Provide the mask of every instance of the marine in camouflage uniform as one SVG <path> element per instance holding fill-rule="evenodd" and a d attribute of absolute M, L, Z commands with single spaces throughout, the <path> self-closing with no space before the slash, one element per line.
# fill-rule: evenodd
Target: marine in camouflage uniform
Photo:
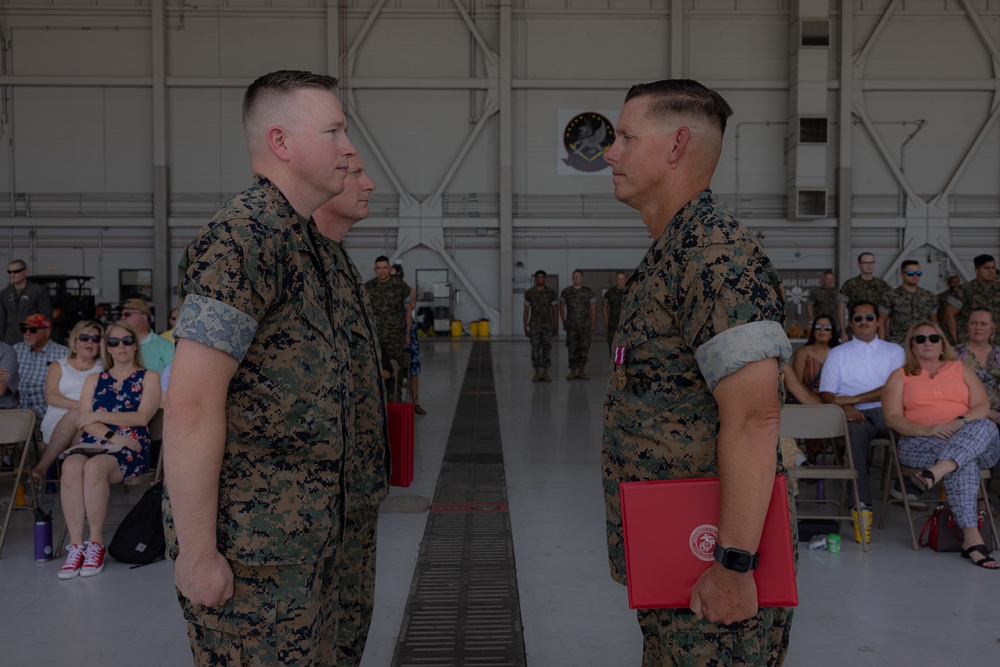
<path fill-rule="evenodd" d="M 810 323 L 821 315 L 828 315 L 835 319 L 837 318 L 838 310 L 837 305 L 839 301 L 839 292 L 835 285 L 835 278 L 832 271 L 825 271 L 822 277 L 822 285 L 811 290 L 809 296 L 809 303 L 808 303 Z"/>
<path fill-rule="evenodd" d="M 374 600 L 378 507 L 388 494 L 390 465 L 386 412 L 386 389 L 381 374 L 382 364 L 373 311 L 361 275 L 340 242 L 350 227 L 368 216 L 367 202 L 374 185 L 365 172 L 361 158 L 351 158 L 343 192 L 315 212 L 314 217 L 334 260 L 330 283 L 340 293 L 345 305 L 351 355 L 351 371 L 347 380 L 346 429 L 344 466 L 345 522 L 343 539 L 338 552 L 339 601 L 336 616 L 336 663 L 339 667 L 360 665 L 373 613 Z"/>
<path fill-rule="evenodd" d="M 179 315 L 174 334 L 177 341 L 191 340 L 228 353 L 239 362 L 226 397 L 225 451 L 219 477 L 217 550 L 228 560 L 234 575 L 234 596 L 220 606 L 199 606 L 179 594 L 197 664 L 246 665 L 332 664 L 337 590 L 336 562 L 344 509 L 343 471 L 346 381 L 351 375 L 343 296 L 330 290 L 326 277 L 333 271 L 333 258 L 314 224 L 298 215 L 275 185 L 259 175 L 251 188 L 229 201 L 188 247 L 179 267 Z M 173 527 L 169 476 L 163 498 L 169 558 L 178 558 L 178 544 Z"/>
<path fill-rule="evenodd" d="M 967 330 L 969 316 L 974 309 L 991 310 L 994 322 L 1000 322 L 1000 283 L 996 282 L 996 267 L 994 259 L 989 254 L 976 257 L 976 278 L 959 286 L 949 300 L 946 315 L 946 330 L 957 342 L 964 343 L 968 336 Z M 954 325 L 954 331 L 950 330 Z"/>
<path fill-rule="evenodd" d="M 186 248 L 179 265 L 177 343 L 164 419 L 164 517 L 167 546 L 196 665 L 335 665 L 338 548 L 343 534 L 347 382 L 352 368 L 344 299 L 328 282 L 335 261 L 311 217 L 315 209 L 342 191 L 350 157 L 357 154 L 347 135 L 347 119 L 335 95 L 336 78 L 300 71 L 278 71 L 257 78 L 245 92 L 243 123 L 255 179 L 251 187 L 228 202 Z"/>
<path fill-rule="evenodd" d="M 884 281 L 877 277 L 873 277 L 868 281 L 859 276 L 855 276 L 844 283 L 840 289 L 839 303 L 844 305 L 844 314 L 848 317 L 856 303 L 866 301 L 875 305 L 879 316 L 879 329 L 884 339 L 884 325 L 890 310 L 889 301 L 892 288 Z M 844 332 L 851 332 L 846 319 L 841 319 L 840 324 Z"/>
<path fill-rule="evenodd" d="M 590 288 L 582 284 L 583 276 L 582 271 L 573 271 L 574 284 L 564 289 L 561 294 L 561 312 L 566 338 L 570 371 L 567 380 L 578 379 L 589 380 L 585 367 L 588 360 L 588 355 L 591 344 L 591 333 L 596 317 L 596 295 Z"/>
<path fill-rule="evenodd" d="M 525 335 L 530 337 L 532 364 L 534 371 L 532 382 L 551 381 L 548 370 L 551 364 L 551 341 L 556 332 L 557 303 L 558 299 L 556 292 L 545 285 L 546 272 L 540 270 L 535 273 L 535 285 L 525 291 L 524 324 Z"/>
<path fill-rule="evenodd" d="M 410 286 L 403 281 L 389 275 L 388 257 L 379 257 L 376 261 L 376 271 L 380 272 L 380 265 L 384 264 L 385 279 L 381 273 L 364 284 L 375 316 L 379 340 L 383 351 L 390 361 L 396 362 L 398 369 L 392 383 L 391 400 L 399 400 L 401 378 L 408 373 L 409 368 L 405 361 L 405 347 L 411 321 L 407 307 L 410 303 Z"/>
<path fill-rule="evenodd" d="M 783 330 L 784 296 L 776 271 L 752 235 L 718 204 L 707 189 L 685 204 L 677 195 L 692 186 L 706 187 L 715 164 L 697 155 L 679 163 L 693 174 L 675 188 L 666 186 L 656 203 L 678 211 L 670 220 L 658 219 L 642 206 L 651 196 L 647 184 L 668 168 L 644 157 L 668 152 L 678 135 L 659 128 L 679 126 L 681 119 L 701 125 L 701 133 L 710 133 L 709 124 L 689 108 L 690 116 L 655 115 L 648 100 L 673 95 L 679 87 L 686 98 L 698 93 L 726 102 L 694 81 L 667 81 L 633 87 L 620 114 L 617 138 L 604 157 L 613 167 L 616 197 L 640 211 L 655 240 L 627 284 L 604 412 L 602 467 L 611 573 L 616 582 L 626 583 L 619 488 L 620 482 L 721 476 L 738 496 L 723 499 L 718 541 L 726 547 L 741 533 L 747 546 L 754 540 L 732 508 L 735 502 L 762 521 L 767 502 L 747 504 L 748 498 L 760 499 L 757 486 L 770 486 L 772 474 L 781 472 L 776 428 L 750 418 L 744 403 L 733 397 L 734 388 L 743 389 L 747 378 L 766 378 L 774 385 L 757 387 L 769 415 L 778 412 L 783 393 L 778 370 L 792 352 Z M 706 579 L 716 582 L 738 580 L 742 592 L 753 588 L 752 574 L 734 574 L 713 564 L 692 591 L 692 604 L 700 609 L 654 609 L 637 611 L 644 638 L 642 666 L 779 665 L 788 649 L 792 609 L 760 607 L 755 614 L 734 602 L 726 613 L 743 620 L 728 624 L 708 620 L 710 610 L 702 606 L 711 596 Z M 711 151 L 712 143 L 706 147 L 689 138 L 688 151 Z M 717 389 L 726 397 L 725 414 L 716 399 Z M 723 413 L 733 419 L 720 425 Z M 719 465 L 725 450 L 725 467 Z"/>
<path fill-rule="evenodd" d="M 932 292 L 918 286 L 919 276 L 907 276 L 906 271 L 920 271 L 919 264 L 903 262 L 901 273 L 904 284 L 892 289 L 889 296 L 890 311 L 888 323 L 888 341 L 898 344 L 902 344 L 910 327 L 918 322 L 929 319 L 936 320 L 936 297 Z M 912 291 L 906 287 L 913 287 Z"/>
<path fill-rule="evenodd" d="M 604 310 L 607 328 L 607 341 L 610 353 L 615 333 L 617 330 L 620 319 L 622 301 L 624 294 L 625 273 L 620 271 L 616 273 L 616 285 L 606 290 L 604 296 Z"/>

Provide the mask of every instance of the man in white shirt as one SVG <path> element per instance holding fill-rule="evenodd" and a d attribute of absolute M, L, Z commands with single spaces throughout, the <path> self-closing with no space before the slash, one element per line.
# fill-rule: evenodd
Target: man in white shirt
<path fill-rule="evenodd" d="M 852 504 L 858 502 L 870 510 L 872 502 L 868 471 L 868 458 L 871 441 L 877 437 L 889 438 L 889 430 L 884 421 L 880 400 L 883 387 L 892 372 L 901 367 L 905 361 L 905 353 L 900 345 L 882 340 L 877 335 L 879 320 L 875 304 L 861 300 L 854 305 L 850 318 L 850 325 L 855 338 L 831 349 L 822 370 L 820 382 L 820 396 L 824 402 L 841 406 L 846 415 L 853 457 L 858 474 L 859 499 L 851 499 Z"/>

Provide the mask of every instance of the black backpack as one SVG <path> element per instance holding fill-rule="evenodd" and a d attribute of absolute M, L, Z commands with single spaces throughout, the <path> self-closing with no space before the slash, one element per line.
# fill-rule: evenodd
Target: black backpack
<path fill-rule="evenodd" d="M 108 553 L 117 560 L 124 563 L 138 565 L 146 565 L 162 558 L 165 552 L 165 540 L 161 510 L 162 490 L 163 484 L 159 482 L 148 489 L 120 524 L 108 546 Z"/>

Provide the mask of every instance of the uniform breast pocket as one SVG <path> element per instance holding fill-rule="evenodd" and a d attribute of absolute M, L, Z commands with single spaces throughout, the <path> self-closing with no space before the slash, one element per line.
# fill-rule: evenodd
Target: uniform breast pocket
<path fill-rule="evenodd" d="M 295 330 L 288 332 L 296 338 L 297 345 L 294 351 L 295 383 L 294 389 L 301 397 L 315 397 L 321 394 L 330 383 L 331 376 L 342 372 L 338 365 L 338 356 L 333 326 L 323 307 L 305 298 L 295 312 L 295 321 L 289 325 Z"/>

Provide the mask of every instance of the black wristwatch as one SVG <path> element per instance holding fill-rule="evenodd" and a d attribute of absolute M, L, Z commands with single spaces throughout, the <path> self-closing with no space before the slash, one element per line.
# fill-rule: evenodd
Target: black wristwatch
<path fill-rule="evenodd" d="M 105 434 L 103 439 L 109 441 L 116 433 L 116 431 L 112 430 L 109 429 Z"/>
<path fill-rule="evenodd" d="M 742 573 L 754 570 L 758 567 L 759 553 L 750 554 L 748 551 L 734 548 L 723 548 L 716 542 L 713 555 L 715 560 L 720 563 L 727 569 Z"/>

